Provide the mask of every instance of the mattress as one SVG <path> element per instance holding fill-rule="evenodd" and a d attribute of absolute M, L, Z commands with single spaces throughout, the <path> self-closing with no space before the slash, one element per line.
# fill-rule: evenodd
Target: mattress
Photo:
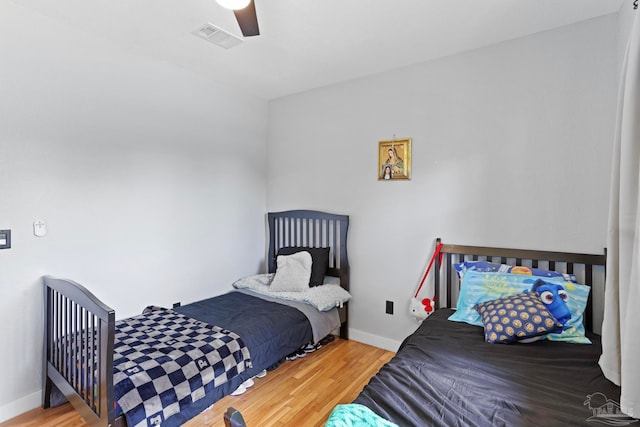
<path fill-rule="evenodd" d="M 302 312 L 295 308 L 238 292 L 232 292 L 175 308 L 175 311 L 196 320 L 232 331 L 240 337 L 250 352 L 252 367 L 224 384 L 215 388 L 204 397 L 181 409 L 181 411 L 167 419 L 166 426 L 181 425 L 206 409 L 218 400 L 234 391 L 242 382 L 277 363 L 287 354 L 291 353 L 312 340 L 312 330 L 310 322 Z"/>
<path fill-rule="evenodd" d="M 599 336 L 589 334 L 592 345 L 574 344 L 542 340 L 527 344 L 491 344 L 484 342 L 483 328 L 447 320 L 453 309 L 440 309 L 426 320 L 402 344 L 396 356 L 375 375 L 354 402 L 366 406 L 380 416 L 401 426 L 528 426 L 535 425 L 554 426 L 583 425 L 603 407 L 614 407 L 619 400 L 620 389 L 603 377 L 597 362 L 602 351 Z"/>
<path fill-rule="evenodd" d="M 284 356 L 295 351 L 312 340 L 312 332 L 311 325 L 307 317 L 300 310 L 275 302 L 267 301 L 259 297 L 233 291 L 225 294 L 180 307 L 174 308 L 174 310 L 195 319 L 233 331 L 243 339 L 250 352 L 253 366 L 243 377 L 250 377 L 276 363 Z"/>

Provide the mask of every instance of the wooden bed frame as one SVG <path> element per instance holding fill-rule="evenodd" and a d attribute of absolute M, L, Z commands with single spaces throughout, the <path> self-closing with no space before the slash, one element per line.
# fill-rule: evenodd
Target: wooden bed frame
<path fill-rule="evenodd" d="M 582 403 L 595 391 L 615 399 L 615 386 L 602 375 L 597 363 L 600 341 L 597 337 L 598 316 L 594 322 L 593 314 L 601 314 L 606 266 L 606 254 L 589 254 L 446 244 L 437 238 L 436 249 L 441 243 L 442 265 L 435 261 L 434 280 L 437 306 L 441 308 L 406 338 L 395 356 L 369 382 L 354 402 L 368 408 L 376 415 L 400 425 L 585 425 L 593 408 Z M 582 345 L 560 342 L 541 341 L 533 344 L 491 345 L 485 342 L 482 327 L 448 320 L 460 293 L 460 282 L 454 264 L 463 261 L 482 261 L 550 270 L 576 275 L 577 282 L 593 287 L 584 313 L 585 327 L 597 334 L 588 334 L 596 345 Z M 337 425 L 353 413 L 339 410 L 332 426 Z M 560 383 L 546 382 L 547 377 L 551 379 L 563 378 Z M 558 414 L 560 422 L 550 423 Z M 556 406 L 544 406 L 550 402 L 558 402 Z M 572 370 L 562 372 L 563 365 Z"/>
<path fill-rule="evenodd" d="M 347 252 L 347 238 L 349 219 L 348 215 L 339 215 L 307 210 L 296 210 L 272 213 L 268 213 L 268 227 L 270 231 L 268 254 L 268 272 L 274 272 L 276 267 L 276 256 L 279 249 L 287 246 L 330 247 L 329 260 L 329 268 L 328 275 L 339 278 L 341 287 L 348 291 L 350 274 Z M 338 309 L 341 323 L 340 332 L 340 337 L 348 340 L 348 302 Z"/>
<path fill-rule="evenodd" d="M 584 315 L 585 327 L 592 331 L 594 325 L 593 294 L 594 284 L 601 284 L 604 290 L 604 279 L 606 263 L 606 251 L 602 254 L 589 254 L 531 250 L 489 247 L 444 244 L 441 250 L 443 258 L 442 268 L 436 261 L 434 278 L 436 294 L 436 308 L 442 307 L 451 308 L 457 299 L 460 287 L 460 282 L 453 264 L 468 260 L 484 260 L 497 263 L 546 269 L 576 275 L 579 283 L 592 287 Z M 598 271 L 602 272 L 601 282 L 594 279 Z M 441 239 L 437 238 L 436 245 L 441 243 Z M 599 309 L 603 304 L 598 304 Z"/>
<path fill-rule="evenodd" d="M 86 288 L 74 281 L 46 276 L 43 278 L 44 292 L 43 398 L 43 408 L 51 407 L 51 395 L 54 385 L 60 390 L 88 424 L 94 426 L 126 426 L 125 416 L 116 417 L 113 390 L 113 361 L 115 318 L 115 311 L 102 302 Z M 349 266 L 346 247 L 349 217 L 310 210 L 295 210 L 268 214 L 269 246 L 267 256 L 268 272 L 274 272 L 277 249 L 287 246 L 330 247 L 330 262 L 329 275 L 340 278 L 340 285 L 349 291 Z M 339 311 L 341 323 L 340 336 L 346 340 L 348 336 L 348 311 L 346 303 Z"/>

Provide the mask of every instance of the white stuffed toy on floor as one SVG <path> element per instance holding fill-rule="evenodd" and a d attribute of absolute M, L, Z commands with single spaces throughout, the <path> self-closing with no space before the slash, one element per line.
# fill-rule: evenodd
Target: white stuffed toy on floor
<path fill-rule="evenodd" d="M 414 297 L 415 298 L 411 298 L 410 305 L 410 314 L 414 316 L 417 321 L 421 321 L 425 319 L 434 312 L 433 301 L 432 299 L 428 298 L 419 299 Z"/>

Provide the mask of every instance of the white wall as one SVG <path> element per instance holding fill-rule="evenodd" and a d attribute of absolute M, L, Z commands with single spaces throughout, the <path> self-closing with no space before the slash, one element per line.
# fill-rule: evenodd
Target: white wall
<path fill-rule="evenodd" d="M 618 44 L 618 53 L 620 66 L 622 65 L 630 34 L 633 21 L 639 10 L 634 9 L 634 0 L 625 0 L 621 6 L 618 13 L 618 25 L 619 29 Z"/>
<path fill-rule="evenodd" d="M 617 81 L 617 18 L 615 14 L 552 31 L 366 78 L 275 100 L 270 103 L 268 209 L 309 208 L 350 214 L 351 291 L 350 324 L 353 338 L 392 349 L 418 325 L 407 313 L 408 302 L 417 286 L 438 236 L 450 243 L 590 252 L 602 252 L 606 242 L 609 176 Z M 377 142 L 394 136 L 413 138 L 413 180 L 386 182 L 377 180 Z M 396 301 L 395 315 L 385 315 L 385 300 Z"/>
<path fill-rule="evenodd" d="M 0 251 L 0 331 L 2 378 L 0 382 L 0 422 L 40 404 L 42 317 L 41 275 L 53 274 L 78 280 L 114 309 L 118 318 L 138 314 L 147 304 L 168 305 L 177 301 L 188 302 L 227 291 L 234 278 L 260 270 L 265 251 L 266 167 L 267 103 L 219 88 L 185 71 L 141 57 L 96 38 L 71 30 L 5 1 L 0 20 L 0 229 L 12 229 L 12 249 Z M 39 238 L 32 235 L 32 222 L 37 219 L 46 220 L 50 234 Z"/>

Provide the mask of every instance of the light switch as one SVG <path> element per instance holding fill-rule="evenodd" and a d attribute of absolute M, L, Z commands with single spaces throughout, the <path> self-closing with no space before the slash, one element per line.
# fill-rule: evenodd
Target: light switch
<path fill-rule="evenodd" d="M 0 249 L 7 249 L 11 248 L 11 230 L 0 230 Z"/>

